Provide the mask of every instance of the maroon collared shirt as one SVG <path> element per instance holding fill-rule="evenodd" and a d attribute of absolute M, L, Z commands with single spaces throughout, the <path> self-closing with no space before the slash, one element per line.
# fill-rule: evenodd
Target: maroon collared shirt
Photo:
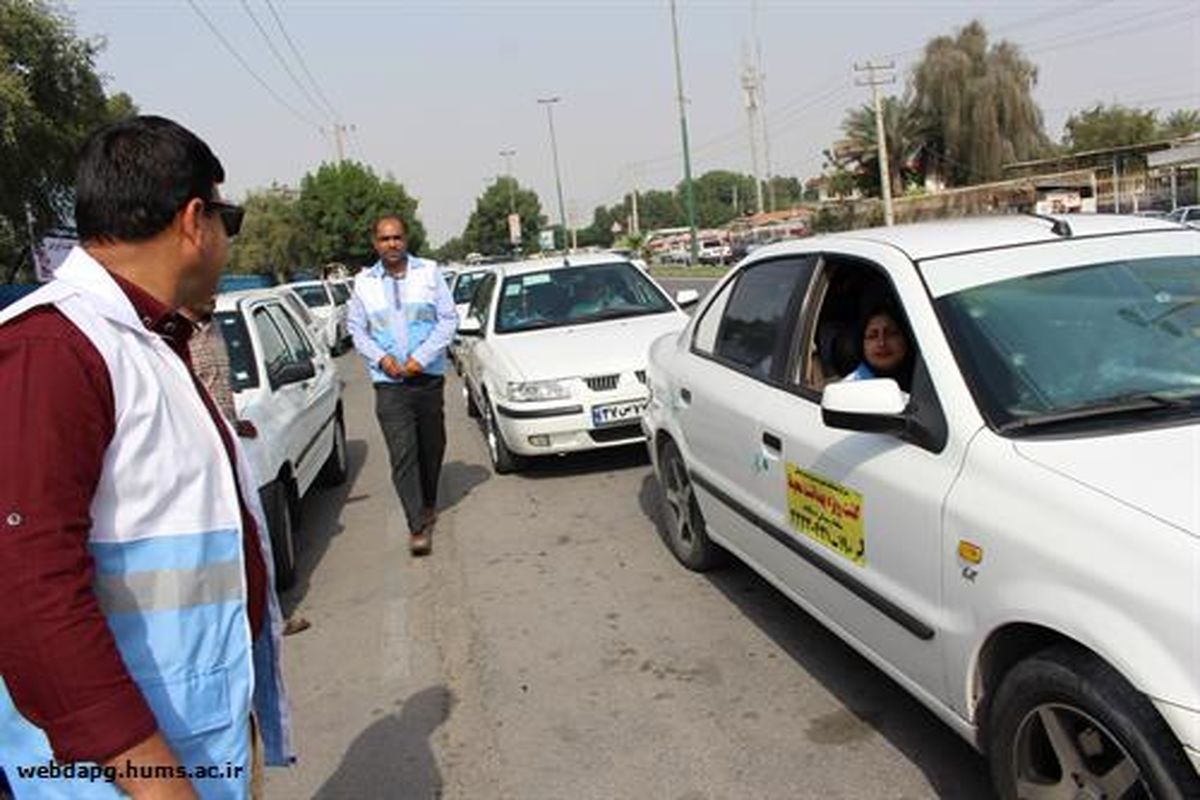
<path fill-rule="evenodd" d="M 103 762 L 148 738 L 158 729 L 157 721 L 125 666 L 93 591 L 94 564 L 87 547 L 91 503 L 115 427 L 115 407 L 108 369 L 96 347 L 53 306 L 38 307 L 0 327 L 0 578 L 6 592 L 0 607 L 0 675 L 19 711 L 45 732 L 59 760 Z M 113 275 L 146 327 L 158 333 L 187 364 L 191 323 L 133 284 Z M 263 627 L 267 599 L 267 574 L 255 523 L 242 496 L 247 487 L 239 487 L 250 626 L 255 638 Z M 234 446 L 211 397 L 196 383 L 232 463 Z"/>

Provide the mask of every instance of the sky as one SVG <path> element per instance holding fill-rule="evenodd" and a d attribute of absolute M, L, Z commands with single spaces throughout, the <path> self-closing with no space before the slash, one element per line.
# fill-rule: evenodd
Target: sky
<path fill-rule="evenodd" d="M 63 4 L 81 36 L 105 41 L 97 62 L 109 92 L 127 91 L 142 111 L 175 118 L 205 139 L 225 164 L 230 197 L 275 183 L 297 186 L 303 175 L 335 157 L 334 121 L 346 125 L 345 154 L 402 183 L 420 202 L 418 211 L 436 245 L 461 232 L 481 191 L 506 169 L 500 150 L 513 149 L 512 168 L 517 181 L 536 190 L 550 219 L 557 217 L 548 120 L 538 98 L 561 97 L 554 113 L 567 215 L 580 227 L 589 224 L 594 206 L 615 203 L 632 188 L 670 188 L 683 174 L 668 0 L 420 0 L 412 2 L 305 0 L 76 0 Z M 751 172 L 751 157 L 740 77 L 758 29 L 772 174 L 809 178 L 822 172 L 822 151 L 836 139 L 846 110 L 870 100 L 869 89 L 855 85 L 855 63 L 894 61 L 897 83 L 887 90 L 902 93 L 924 43 L 979 18 L 993 37 L 1016 43 L 1040 69 L 1035 95 L 1054 139 L 1071 113 L 1099 102 L 1161 109 L 1200 108 L 1200 4 L 1190 0 L 757 0 L 678 0 L 679 37 L 694 175 L 716 168 Z"/>

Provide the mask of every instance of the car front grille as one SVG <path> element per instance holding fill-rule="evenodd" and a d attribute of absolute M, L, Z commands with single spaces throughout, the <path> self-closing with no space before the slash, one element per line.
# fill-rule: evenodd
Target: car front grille
<path fill-rule="evenodd" d="M 615 426 L 606 428 L 593 429 L 587 432 L 596 443 L 608 443 L 626 440 L 645 439 L 645 434 L 640 424 L 635 424 Z"/>
<path fill-rule="evenodd" d="M 615 390 L 618 386 L 620 374 L 611 374 L 607 375 L 591 376 L 583 378 L 590 390 L 597 392 Z"/>

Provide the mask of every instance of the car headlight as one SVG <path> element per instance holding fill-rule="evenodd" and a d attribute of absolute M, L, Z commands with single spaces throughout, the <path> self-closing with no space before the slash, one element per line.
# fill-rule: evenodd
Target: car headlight
<path fill-rule="evenodd" d="M 516 402 L 532 402 L 565 399 L 570 397 L 570 389 L 559 380 L 543 380 L 541 381 L 517 382 L 508 382 L 507 387 L 507 396 L 509 400 Z"/>

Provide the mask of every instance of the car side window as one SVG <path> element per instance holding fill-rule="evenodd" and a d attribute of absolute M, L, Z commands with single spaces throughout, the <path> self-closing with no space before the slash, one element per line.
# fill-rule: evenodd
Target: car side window
<path fill-rule="evenodd" d="M 732 289 L 737 282 L 736 278 L 726 283 L 722 288 L 720 292 L 704 310 L 702 315 L 696 325 L 692 345 L 695 352 L 712 355 L 715 349 L 717 337 L 726 306 L 732 293 Z"/>
<path fill-rule="evenodd" d="M 738 277 L 722 316 L 713 353 L 717 359 L 761 379 L 770 379 L 777 362 L 786 357 L 793 315 L 788 313 L 807 287 L 815 265 L 815 257 L 787 258 L 768 261 L 745 268 Z"/>
<path fill-rule="evenodd" d="M 265 307 L 259 307 L 253 311 L 253 321 L 262 349 L 262 360 L 268 377 L 274 382 L 275 376 L 279 375 L 286 366 L 292 359 L 292 355 L 279 328 Z"/>
<path fill-rule="evenodd" d="M 271 312 L 283 334 L 285 340 L 292 352 L 294 361 L 303 361 L 311 359 L 316 351 L 308 337 L 295 322 L 291 314 L 281 306 L 271 307 Z"/>
<path fill-rule="evenodd" d="M 486 331 L 491 303 L 492 293 L 496 282 L 495 273 L 489 273 L 475 289 L 467 315 L 479 320 L 482 326 Z"/>

